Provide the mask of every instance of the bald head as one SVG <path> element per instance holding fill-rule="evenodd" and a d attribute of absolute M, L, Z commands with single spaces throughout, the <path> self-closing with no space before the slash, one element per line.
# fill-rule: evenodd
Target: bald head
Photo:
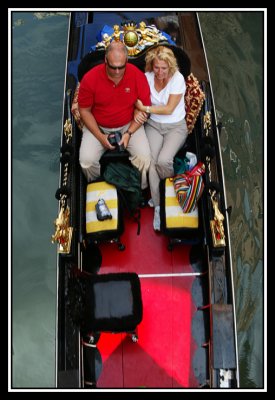
<path fill-rule="evenodd" d="M 116 58 L 119 57 L 124 57 L 126 61 L 128 57 L 128 52 L 126 47 L 122 42 L 118 41 L 112 41 L 106 49 L 105 56 L 107 58 L 109 58 L 109 56 Z"/>

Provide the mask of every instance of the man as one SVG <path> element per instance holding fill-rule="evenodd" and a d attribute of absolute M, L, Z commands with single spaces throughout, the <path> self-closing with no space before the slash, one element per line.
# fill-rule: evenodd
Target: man
<path fill-rule="evenodd" d="M 98 65 L 85 74 L 80 84 L 78 99 L 80 115 L 84 123 L 82 140 L 80 148 L 80 165 L 89 183 L 100 176 L 100 158 L 107 149 L 115 149 L 108 141 L 108 134 L 114 131 L 119 131 L 123 134 L 120 143 L 129 151 L 132 164 L 141 172 L 142 180 L 141 186 L 144 190 L 147 186 L 147 173 L 150 163 L 150 149 L 143 125 L 138 121 L 141 121 L 141 115 L 134 117 L 135 101 L 140 98 L 145 105 L 150 105 L 150 89 L 145 75 L 134 65 L 127 63 L 128 54 L 127 49 L 122 42 L 113 41 L 106 49 L 105 64 Z"/>

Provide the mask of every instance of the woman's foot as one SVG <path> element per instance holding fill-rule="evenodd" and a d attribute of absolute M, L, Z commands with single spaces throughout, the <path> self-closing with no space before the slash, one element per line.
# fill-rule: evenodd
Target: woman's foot
<path fill-rule="evenodd" d="M 160 206 L 156 206 L 154 212 L 154 214 L 153 227 L 155 231 L 160 231 Z"/>

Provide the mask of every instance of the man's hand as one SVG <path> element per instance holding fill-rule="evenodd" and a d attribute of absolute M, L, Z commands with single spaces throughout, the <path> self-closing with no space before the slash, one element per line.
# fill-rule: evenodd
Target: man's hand
<path fill-rule="evenodd" d="M 106 134 L 102 134 L 101 138 L 100 139 L 101 144 L 108 150 L 114 150 L 116 147 L 110 144 L 109 140 L 108 139 L 108 135 Z"/>
<path fill-rule="evenodd" d="M 124 134 L 123 133 L 122 138 L 119 143 L 119 145 L 122 145 L 123 144 L 125 149 L 127 148 L 129 140 L 130 140 L 130 138 L 129 134 Z"/>

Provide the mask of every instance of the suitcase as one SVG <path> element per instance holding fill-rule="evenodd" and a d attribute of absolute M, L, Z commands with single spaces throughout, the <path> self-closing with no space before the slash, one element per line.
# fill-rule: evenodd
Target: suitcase
<path fill-rule="evenodd" d="M 125 246 L 120 242 L 120 237 L 124 229 L 122 211 L 117 192 L 116 187 L 104 181 L 100 181 L 96 182 L 93 182 L 87 185 L 86 192 L 86 238 L 89 243 L 99 244 L 105 242 L 117 243 L 119 250 L 124 250 Z M 104 200 L 111 214 L 111 218 L 100 220 L 97 215 L 98 202 L 101 198 Z"/>
<path fill-rule="evenodd" d="M 182 243 L 191 244 L 197 244 L 200 238 L 199 221 L 199 211 L 197 206 L 194 211 L 189 213 L 183 213 L 182 209 L 179 204 L 176 195 L 173 183 L 173 181 L 169 178 L 160 181 L 160 210 L 161 230 L 169 239 L 168 250 L 172 250 L 174 244 Z"/>

